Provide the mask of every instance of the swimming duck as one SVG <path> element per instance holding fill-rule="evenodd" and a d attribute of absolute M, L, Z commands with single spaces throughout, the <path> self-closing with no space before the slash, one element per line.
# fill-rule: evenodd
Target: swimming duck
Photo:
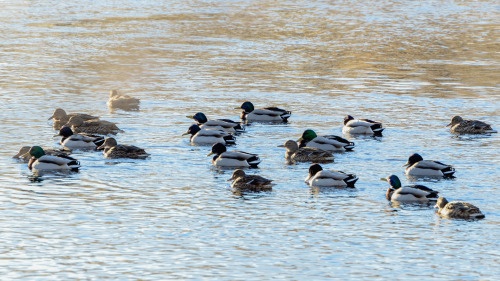
<path fill-rule="evenodd" d="M 34 146 L 30 148 L 29 153 L 32 157 L 29 161 L 28 166 L 30 170 L 41 171 L 55 170 L 62 171 L 77 171 L 80 166 L 79 161 L 69 156 L 59 155 L 47 155 L 43 149 L 39 146 Z"/>
<path fill-rule="evenodd" d="M 438 214 L 444 217 L 462 219 L 480 219 L 485 218 L 485 215 L 481 212 L 479 208 L 469 203 L 461 201 L 456 201 L 448 202 L 446 198 L 440 197 L 437 201 L 436 208 L 439 208 Z"/>
<path fill-rule="evenodd" d="M 70 149 L 68 150 L 80 149 L 84 150 L 89 149 L 95 149 L 99 146 L 103 144 L 104 140 L 103 136 L 94 135 L 81 133 L 82 134 L 74 134 L 70 127 L 64 127 L 60 129 L 59 134 L 62 138 L 60 144 L 65 148 Z"/>
<path fill-rule="evenodd" d="M 116 109 L 117 108 L 125 110 L 138 110 L 139 108 L 140 100 L 137 98 L 132 97 L 124 94 L 119 94 L 117 90 L 111 90 L 110 95 L 110 96 L 107 102 L 107 106 L 112 109 Z"/>
<path fill-rule="evenodd" d="M 263 177 L 258 175 L 247 175 L 244 171 L 240 169 L 236 169 L 233 173 L 231 178 L 227 181 L 233 181 L 231 187 L 236 189 L 254 191 L 258 192 L 259 191 L 268 191 L 272 190 L 272 180 Z"/>
<path fill-rule="evenodd" d="M 227 151 L 226 146 L 220 143 L 217 143 L 212 146 L 211 152 L 207 156 L 215 154 L 212 160 L 212 164 L 215 166 L 224 167 L 256 167 L 262 160 L 255 154 L 239 151 Z"/>
<path fill-rule="evenodd" d="M 314 187 L 349 187 L 354 188 L 354 185 L 358 179 L 357 175 L 352 174 L 348 174 L 342 171 L 332 170 L 324 170 L 320 165 L 316 163 L 311 165 L 309 169 L 309 174 L 305 181 L 309 186 Z"/>
<path fill-rule="evenodd" d="M 296 141 L 288 140 L 282 145 L 277 146 L 286 148 L 285 158 L 289 161 L 306 162 L 330 162 L 334 161 L 334 157 L 332 153 L 318 148 L 310 147 L 304 147 L 300 148 Z"/>
<path fill-rule="evenodd" d="M 446 127 L 450 127 L 450 131 L 454 134 L 481 134 L 496 133 L 497 131 L 492 129 L 491 125 L 481 121 L 468 119 L 464 119 L 459 116 L 454 116 L 451 121 Z"/>
<path fill-rule="evenodd" d="M 144 159 L 150 156 L 145 150 L 136 146 L 130 145 L 124 145 L 122 144 L 118 145 L 116 139 L 111 137 L 107 137 L 101 146 L 96 149 L 103 150 L 103 154 L 105 158 L 110 159 L 124 158 L 139 159 Z"/>
<path fill-rule="evenodd" d="M 408 162 L 403 166 L 407 166 L 405 173 L 407 176 L 422 177 L 452 177 L 456 170 L 451 166 L 437 161 L 429 160 L 424 160 L 418 153 L 414 153 L 409 157 Z"/>
<path fill-rule="evenodd" d="M 192 144 L 199 145 L 212 145 L 216 143 L 229 144 L 235 144 L 236 140 L 235 137 L 226 132 L 218 130 L 201 129 L 198 125 L 194 124 L 189 127 L 188 131 L 183 134 L 183 136 L 186 135 L 191 134 L 190 140 Z"/>
<path fill-rule="evenodd" d="M 244 128 L 242 127 L 240 122 L 236 122 L 232 120 L 228 119 L 224 119 L 208 120 L 204 113 L 199 112 L 192 116 L 188 116 L 186 117 L 191 118 L 197 121 L 201 129 L 210 129 L 221 130 L 230 133 L 243 132 Z"/>
<path fill-rule="evenodd" d="M 69 119 L 72 117 L 77 116 L 84 120 L 84 121 L 88 120 L 99 119 L 99 118 L 100 117 L 82 113 L 71 113 L 67 114 L 63 109 L 59 108 L 57 108 L 54 112 L 52 116 L 48 118 L 48 120 L 53 119 L 53 127 L 55 130 L 59 130 L 63 126 L 68 123 Z"/>
<path fill-rule="evenodd" d="M 313 147 L 328 151 L 351 151 L 354 147 L 354 143 L 347 140 L 341 137 L 333 135 L 326 135 L 318 137 L 316 133 L 310 129 L 308 129 L 303 132 L 302 137 L 296 140 L 300 142 L 299 147 Z"/>
<path fill-rule="evenodd" d="M 22 147 L 21 147 L 17 154 L 12 157 L 12 158 L 20 160 L 22 162 L 29 162 L 30 158 L 32 157 L 29 152 L 31 148 L 30 146 L 24 146 Z M 70 151 L 65 150 L 53 149 L 43 149 L 46 155 L 61 156 L 68 156 L 70 152 Z"/>
<path fill-rule="evenodd" d="M 116 134 L 123 131 L 119 129 L 115 123 L 109 121 L 101 120 L 84 120 L 78 116 L 75 116 L 70 118 L 69 122 L 65 125 L 71 128 L 74 133 L 100 134 L 101 135 Z"/>
<path fill-rule="evenodd" d="M 435 191 L 425 186 L 421 185 L 401 186 L 401 183 L 399 179 L 396 175 L 391 175 L 386 178 L 382 178 L 383 181 L 387 181 L 390 185 L 386 193 L 386 199 L 390 201 L 404 203 L 426 203 L 430 201 L 437 201 L 439 191 Z"/>
<path fill-rule="evenodd" d="M 255 109 L 253 104 L 247 100 L 239 107 L 244 110 L 241 114 L 241 119 L 250 122 L 254 121 L 261 122 L 287 122 L 289 117 L 291 116 L 291 112 L 277 107 L 268 107 L 261 109 Z"/>
<path fill-rule="evenodd" d="M 382 132 L 385 128 L 382 127 L 382 123 L 378 122 L 368 119 L 355 119 L 351 115 L 347 115 L 344 119 L 344 125 L 341 131 L 345 134 L 362 134 L 380 136 L 382 135 Z"/>

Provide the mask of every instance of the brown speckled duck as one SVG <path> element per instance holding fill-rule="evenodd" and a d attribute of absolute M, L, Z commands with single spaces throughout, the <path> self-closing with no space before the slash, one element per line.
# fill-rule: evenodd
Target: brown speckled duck
<path fill-rule="evenodd" d="M 303 147 L 299 148 L 299 146 L 297 142 L 293 140 L 288 140 L 282 145 L 277 146 L 286 148 L 285 158 L 289 161 L 304 162 L 316 162 L 321 163 L 334 161 L 334 157 L 332 153 L 318 148 L 310 147 Z"/>
<path fill-rule="evenodd" d="M 105 158 L 110 159 L 126 158 L 137 159 L 144 159 L 150 156 L 145 150 L 136 146 L 130 145 L 126 145 L 120 144 L 119 146 L 115 138 L 110 137 L 105 139 L 104 143 L 100 147 L 96 148 L 99 150 L 103 150 L 103 154 Z"/>
<path fill-rule="evenodd" d="M 63 126 L 68 123 L 70 118 L 73 117 L 77 116 L 81 118 L 82 120 L 86 121 L 88 120 L 99 119 L 99 117 L 83 113 L 71 113 L 67 114 L 66 111 L 60 108 L 57 108 L 54 112 L 52 116 L 48 118 L 48 120 L 53 119 L 53 127 L 55 130 L 59 130 Z"/>
<path fill-rule="evenodd" d="M 456 201 L 448 202 L 446 198 L 440 197 L 437 201 L 436 208 L 439 208 L 438 214 L 444 217 L 450 218 L 467 219 L 481 219 L 485 217 L 483 213 L 479 209 L 479 208 L 469 203 L 461 201 Z"/>
<path fill-rule="evenodd" d="M 236 169 L 233 173 L 232 177 L 227 181 L 233 181 L 231 187 L 235 189 L 253 191 L 268 191 L 272 190 L 272 180 L 263 177 L 258 175 L 247 175 L 244 171 L 240 169 Z"/>
<path fill-rule="evenodd" d="M 119 129 L 115 123 L 109 121 L 101 120 L 88 120 L 86 121 L 79 116 L 75 116 L 70 118 L 69 122 L 65 125 L 70 127 L 74 133 L 98 134 L 101 135 L 116 134 L 123 131 Z"/>
<path fill-rule="evenodd" d="M 481 134 L 496 133 L 497 131 L 492 129 L 491 125 L 484 122 L 478 120 L 464 119 L 459 116 L 454 116 L 451 121 L 446 127 L 450 127 L 450 131 L 454 134 Z"/>
<path fill-rule="evenodd" d="M 111 90 L 110 95 L 110 96 L 107 102 L 107 106 L 111 109 L 135 110 L 139 109 L 140 100 L 137 98 L 132 97 L 128 95 L 118 93 L 118 91 L 116 90 Z"/>

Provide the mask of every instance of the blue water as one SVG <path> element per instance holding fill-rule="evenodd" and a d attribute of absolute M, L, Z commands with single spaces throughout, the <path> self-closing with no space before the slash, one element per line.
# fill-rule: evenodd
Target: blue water
<path fill-rule="evenodd" d="M 408 280 L 495 280 L 500 273 L 499 230 L 499 135 L 454 137 L 445 127 L 454 115 L 483 120 L 500 129 L 499 53 L 496 48 L 498 5 L 495 1 L 470 2 L 452 1 L 347 2 L 239 1 L 113 1 L 31 1 L 9 4 L 0 13 L 0 66 L 1 141 L 0 162 L 0 207 L 2 211 L 0 258 L 2 280 L 57 280 L 80 279 L 165 280 L 267 280 L 389 279 Z M 47 119 L 58 106 L 69 112 L 87 112 L 115 122 L 126 132 L 117 135 L 118 142 L 143 147 L 152 156 L 146 160 L 105 160 L 99 152 L 73 152 L 83 165 L 79 173 L 64 175 L 45 175 L 35 181 L 26 165 L 11 158 L 23 144 L 57 148 L 59 140 Z M 259 167 L 246 172 L 274 179 L 273 192 L 235 194 L 230 188 L 231 170 L 217 169 L 210 164 L 209 147 L 192 146 L 183 134 L 193 121 L 185 117 L 202 110 L 209 118 L 239 118 L 238 106 L 249 99 L 258 107 L 279 106 L 293 111 L 288 125 L 251 124 L 237 139 L 236 149 L 259 154 L 263 160 Z M 276 147 L 289 139 L 298 139 L 305 128 L 312 128 L 319 134 L 340 134 L 344 115 L 381 121 L 387 127 L 382 138 L 355 137 L 355 151 L 336 155 L 336 161 L 323 167 L 354 173 L 360 178 L 354 190 L 309 188 L 305 183 L 309 163 L 287 165 L 284 149 Z M 403 165 L 415 151 L 424 157 L 453 165 L 457 170 L 455 180 L 419 180 L 450 200 L 465 200 L 478 206 L 487 217 L 481 221 L 442 220 L 431 206 L 392 205 L 384 198 L 388 184 L 379 178 L 396 173 L 405 184 L 415 183 L 405 177 Z M 140 111 L 109 110 L 105 105 L 111 88 L 141 99 Z"/>

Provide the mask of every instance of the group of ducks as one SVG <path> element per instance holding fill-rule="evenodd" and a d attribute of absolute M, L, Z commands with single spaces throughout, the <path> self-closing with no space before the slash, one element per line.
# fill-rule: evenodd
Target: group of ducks
<path fill-rule="evenodd" d="M 69 155 L 72 150 L 102 150 L 104 158 L 110 159 L 125 158 L 146 159 L 149 155 L 144 149 L 131 145 L 118 144 L 115 138 L 105 136 L 114 135 L 122 132 L 115 123 L 98 118 L 100 117 L 82 113 L 67 113 L 63 109 L 57 108 L 48 120 L 53 120 L 53 127 L 62 138 L 59 143 L 64 149 L 44 149 L 39 146 L 23 146 L 14 157 L 28 162 L 28 168 L 33 171 L 39 174 L 48 171 L 77 171 L 80 167 L 80 162 Z M 140 102 L 140 100 L 127 95 L 119 94 L 116 90 L 112 90 L 107 105 L 112 109 L 137 110 Z"/>
<path fill-rule="evenodd" d="M 59 170 L 78 170 L 80 163 L 75 159 L 69 156 L 67 152 L 73 150 L 103 150 L 104 157 L 108 159 L 125 158 L 144 159 L 150 156 L 144 149 L 131 145 L 118 144 L 115 138 L 106 136 L 123 132 L 113 123 L 88 114 L 78 113 L 67 114 L 63 109 L 56 109 L 49 119 L 53 119 L 53 126 L 62 138 L 60 143 L 65 150 L 45 150 L 38 146 L 23 147 L 16 156 L 29 161 L 28 168 L 36 171 Z M 211 145 L 212 164 L 217 167 L 236 168 L 231 176 L 233 190 L 264 191 L 272 190 L 272 180 L 256 175 L 249 175 L 241 168 L 257 167 L 261 161 L 257 154 L 234 150 L 228 151 L 226 146 L 235 144 L 237 135 L 245 131 L 244 125 L 251 122 L 274 123 L 286 123 L 292 112 L 276 107 L 268 107 L 256 110 L 251 102 L 246 101 L 237 109 L 242 109 L 241 122 L 228 119 L 209 120 L 201 111 L 188 117 L 196 121 L 183 135 L 191 135 L 190 142 L 194 145 Z M 289 140 L 278 146 L 286 149 L 285 157 L 288 162 L 312 162 L 309 168 L 309 173 L 305 181 L 311 187 L 341 187 L 353 188 L 358 179 L 357 175 L 335 170 L 324 170 L 319 163 L 328 163 L 334 160 L 334 152 L 350 151 L 355 147 L 354 143 L 335 135 L 318 136 L 312 129 L 306 129 L 297 141 Z M 403 186 L 395 174 L 382 179 L 390 184 L 385 196 L 389 201 L 405 203 L 426 203 L 437 200 L 438 213 L 446 217 L 467 219 L 484 217 L 477 207 L 462 201 L 449 202 L 443 197 L 438 197 L 438 192 L 422 185 Z M 452 166 L 436 161 L 424 159 L 416 153 L 409 157 L 405 174 L 411 177 L 434 177 L 451 178 L 456 171 Z M 367 119 L 356 119 L 348 114 L 344 119 L 342 132 L 347 135 L 364 135 L 381 136 L 384 129 L 382 123 Z M 455 116 L 449 125 L 451 132 L 455 134 L 486 134 L 495 132 L 490 125 L 478 120 L 470 120 Z M 107 104 L 111 107 L 121 107 L 125 109 L 138 109 L 139 100 L 125 95 L 120 95 L 113 89 Z"/>

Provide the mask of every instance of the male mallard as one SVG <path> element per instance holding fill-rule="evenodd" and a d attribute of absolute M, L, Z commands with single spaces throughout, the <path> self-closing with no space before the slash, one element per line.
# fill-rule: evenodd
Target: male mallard
<path fill-rule="evenodd" d="M 408 203 L 426 203 L 431 200 L 435 201 L 438 197 L 438 191 L 435 191 L 425 186 L 421 185 L 401 186 L 401 183 L 399 179 L 396 175 L 391 175 L 386 178 L 382 178 L 383 181 L 387 181 L 390 185 L 386 193 L 387 200 L 395 202 Z"/>
<path fill-rule="evenodd" d="M 85 133 L 79 134 L 74 134 L 70 127 L 64 127 L 60 129 L 59 134 L 62 138 L 60 144 L 65 148 L 70 150 L 79 149 L 85 150 L 90 149 L 95 149 L 99 146 L 103 144 L 104 140 L 103 136 L 84 134 Z"/>
<path fill-rule="evenodd" d="M 191 118 L 197 121 L 201 129 L 210 129 L 221 130 L 230 133 L 243 132 L 244 128 L 242 127 L 240 122 L 236 122 L 232 120 L 228 119 L 224 119 L 208 120 L 204 113 L 199 112 L 192 116 L 185 116 Z"/>
<path fill-rule="evenodd" d="M 246 101 L 239 107 L 244 110 L 241 114 L 241 119 L 250 122 L 254 121 L 261 122 L 287 122 L 288 118 L 291 116 L 291 112 L 277 107 L 268 107 L 261 109 L 254 109 L 254 105 L 250 102 Z"/>
<path fill-rule="evenodd" d="M 63 109 L 59 108 L 57 108 L 54 112 L 52 116 L 48 118 L 48 120 L 53 119 L 54 119 L 53 124 L 53 129 L 58 130 L 68 122 L 71 117 L 77 116 L 84 120 L 84 121 L 88 120 L 99 119 L 99 117 L 83 113 L 71 113 L 67 114 Z"/>
<path fill-rule="evenodd" d="M 332 170 L 325 170 L 318 164 L 312 164 L 309 169 L 309 174 L 305 181 L 309 186 L 314 187 L 349 187 L 354 188 L 354 185 L 358 179 L 355 174 L 348 174 L 342 171 Z"/>
<path fill-rule="evenodd" d="M 468 119 L 464 119 L 459 116 L 454 116 L 451 121 L 446 127 L 450 126 L 450 131 L 454 134 L 479 134 L 496 133 L 497 131 L 492 129 L 491 125 L 481 121 Z"/>
<path fill-rule="evenodd" d="M 308 129 L 303 132 L 302 136 L 298 141 L 300 142 L 299 147 L 313 147 L 328 151 L 351 151 L 354 147 L 354 143 L 347 140 L 341 137 L 333 135 L 326 135 L 318 137 L 316 133 L 310 129 Z"/>
<path fill-rule="evenodd" d="M 59 156 L 45 154 L 44 150 L 39 146 L 34 146 L 30 148 L 29 153 L 32 157 L 29 161 L 28 166 L 30 170 L 40 171 L 55 170 L 77 171 L 80 166 L 80 162 L 70 156 L 58 155 Z"/>
<path fill-rule="evenodd" d="M 216 143 L 229 144 L 235 144 L 236 140 L 235 137 L 226 132 L 219 130 L 202 129 L 197 125 L 194 124 L 189 127 L 188 131 L 183 134 L 183 136 L 186 135 L 191 134 L 190 140 L 192 144 L 199 145 L 212 145 Z"/>
<path fill-rule="evenodd" d="M 480 219 L 485 218 L 485 215 L 481 212 L 479 208 L 469 203 L 461 201 L 456 201 L 448 202 L 446 198 L 440 197 L 437 201 L 436 208 L 439 208 L 438 214 L 444 217 L 452 218 L 465 219 Z"/>
<path fill-rule="evenodd" d="M 101 135 L 116 134 L 123 131 L 119 129 L 115 123 L 109 121 L 101 120 L 89 120 L 85 121 L 78 116 L 73 116 L 75 117 L 71 117 L 69 121 L 65 126 L 69 126 L 73 131 L 75 133 L 99 134 Z"/>
<path fill-rule="evenodd" d="M 30 158 L 32 157 L 29 152 L 31 148 L 30 146 L 24 146 L 22 147 L 21 147 L 17 154 L 12 157 L 12 158 L 20 160 L 22 162 L 29 162 Z M 61 156 L 65 157 L 69 155 L 70 151 L 64 151 L 57 149 L 43 149 L 46 155 Z"/>
<path fill-rule="evenodd" d="M 110 95 L 110 96 L 107 102 L 107 106 L 111 109 L 115 109 L 117 108 L 125 110 L 138 110 L 139 108 L 140 100 L 137 98 L 132 97 L 124 94 L 119 94 L 117 90 L 111 90 Z"/>
<path fill-rule="evenodd" d="M 330 162 L 334 161 L 334 157 L 332 153 L 318 148 L 310 147 L 304 147 L 300 148 L 296 141 L 288 140 L 282 145 L 277 146 L 286 148 L 285 158 L 289 161 L 306 162 Z"/>
<path fill-rule="evenodd" d="M 258 175 L 247 175 L 244 171 L 240 169 L 236 169 L 233 173 L 231 178 L 227 181 L 233 181 L 230 187 L 241 190 L 257 191 L 268 191 L 272 190 L 272 180 L 263 177 Z"/>
<path fill-rule="evenodd" d="M 212 164 L 215 166 L 224 167 L 256 167 L 262 160 L 255 154 L 239 151 L 227 151 L 225 145 L 220 143 L 217 143 L 212 146 L 211 152 L 207 156 L 215 154 L 212 160 Z"/>
<path fill-rule="evenodd" d="M 144 159 L 150 156 L 144 149 L 131 145 L 124 145 L 122 144 L 118 145 L 116 139 L 110 137 L 105 139 L 104 143 L 100 147 L 96 148 L 99 150 L 103 150 L 103 154 L 105 158 L 110 159 L 124 158 L 139 159 Z"/>
<path fill-rule="evenodd" d="M 429 160 L 424 160 L 418 153 L 414 153 L 409 157 L 408 162 L 403 166 L 407 166 L 405 173 L 407 176 L 422 177 L 452 177 L 456 170 L 451 166 L 437 161 Z"/>
<path fill-rule="evenodd" d="M 378 122 L 368 119 L 354 119 L 351 115 L 347 115 L 344 119 L 344 125 L 341 131 L 345 134 L 363 134 L 370 135 L 381 136 L 384 129 L 382 126 L 382 123 Z"/>

